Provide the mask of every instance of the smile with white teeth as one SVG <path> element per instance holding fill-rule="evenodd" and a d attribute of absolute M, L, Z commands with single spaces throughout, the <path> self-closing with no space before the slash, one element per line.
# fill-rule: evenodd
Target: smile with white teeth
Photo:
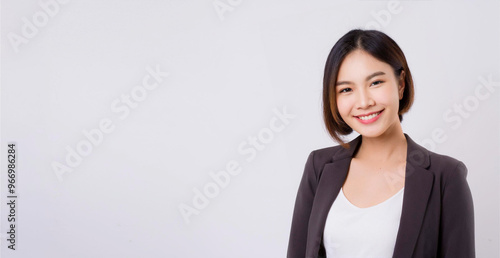
<path fill-rule="evenodd" d="M 371 119 L 375 117 L 379 114 L 381 113 L 379 112 L 366 116 L 361 116 L 357 117 L 360 118 L 362 120 L 367 120 Z"/>

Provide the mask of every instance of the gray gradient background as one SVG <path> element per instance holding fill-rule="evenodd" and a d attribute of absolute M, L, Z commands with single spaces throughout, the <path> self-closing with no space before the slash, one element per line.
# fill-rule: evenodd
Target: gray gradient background
<path fill-rule="evenodd" d="M 21 34 L 24 16 L 29 20 L 42 9 L 37 1 L 1 1 L 1 123 L 2 257 L 285 257 L 295 196 L 308 154 L 315 149 L 336 145 L 327 135 L 321 116 L 321 92 L 324 63 L 333 44 L 350 29 L 376 22 L 405 52 L 415 83 L 415 104 L 402 123 L 404 132 L 431 150 L 463 161 L 469 169 L 468 180 L 474 198 L 477 257 L 499 257 L 500 85 L 467 114 L 456 129 L 442 115 L 455 105 L 474 100 L 476 86 L 489 76 L 498 84 L 500 80 L 500 1 L 400 1 L 401 11 L 379 21 L 374 14 L 388 13 L 387 1 L 229 1 L 233 5 L 221 20 L 214 7 L 214 1 L 68 1 L 17 53 L 8 38 L 9 33 Z M 18 145 L 18 251 L 6 249 L 6 143 L 12 141 Z M 60 182 L 51 166 L 53 162 L 64 162 L 67 146 L 73 148 L 84 139 L 82 131 L 97 128 L 101 118 L 111 118 L 116 128 L 70 173 L 64 174 Z M 223 170 L 231 160 L 238 161 L 242 169 L 216 197 L 186 224 L 177 207 L 182 203 L 191 206 L 195 188 L 200 189 L 214 182 L 208 172 Z M 140 84 L 148 66 L 158 66 L 170 75 L 122 121 L 110 108 L 113 101 Z M 249 138 L 267 130 L 276 109 L 284 109 L 295 116 L 280 132 L 276 132 L 250 162 L 237 148 Z M 448 139 L 430 146 L 427 141 L 439 127 Z"/>

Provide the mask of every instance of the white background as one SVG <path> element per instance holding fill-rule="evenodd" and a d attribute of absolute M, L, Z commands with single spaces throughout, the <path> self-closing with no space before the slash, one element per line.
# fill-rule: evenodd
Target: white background
<path fill-rule="evenodd" d="M 2 214 L 1 245 L 3 257 L 285 257 L 295 196 L 308 154 L 315 149 L 336 145 L 324 128 L 321 115 L 322 74 L 327 55 L 335 42 L 350 29 L 376 26 L 394 39 L 405 53 L 415 82 L 415 103 L 402 122 L 403 131 L 432 151 L 451 156 L 464 162 L 469 169 L 468 180 L 474 199 L 477 257 L 499 257 L 500 85 L 500 1 L 400 1 L 397 13 L 387 7 L 388 1 L 180 1 L 127 1 L 107 0 L 56 2 L 59 9 L 44 22 L 44 9 L 38 1 L 1 1 L 1 108 Z M 17 251 L 7 249 L 6 151 L 8 141 L 17 143 Z M 209 172 L 223 170 L 233 160 L 239 163 L 242 172 L 230 177 L 230 182 L 186 223 L 178 208 L 182 204 L 192 206 L 196 191 L 215 183 Z M 57 177 L 53 163 L 65 164 L 68 150 L 87 140 L 82 132 L 97 129 L 102 119 L 109 119 L 114 127 L 72 170 Z M 143 77 L 148 75 L 147 67 L 169 73 L 156 89 L 145 91 L 147 95 L 124 119 L 110 107 L 122 98 L 141 86 Z M 252 157 L 237 150 L 241 144 L 249 148 L 248 139 L 269 131 L 270 120 L 278 118 L 275 111 L 284 109 L 293 116 L 282 130 L 267 137 L 268 142 Z M 38 18 L 37 31 L 18 46 L 11 41 L 13 35 L 23 36 L 23 26 Z M 488 78 L 497 84 L 490 90 L 479 88 L 481 94 L 490 94 L 481 100 L 477 98 L 476 87 Z M 445 142 L 429 144 L 434 129 L 445 131 Z M 462 123 L 446 121 L 442 115 L 451 111 Z M 454 111 L 454 105 L 469 106 L 464 115 Z M 230 10 L 217 13 L 216 4 L 230 6 Z"/>

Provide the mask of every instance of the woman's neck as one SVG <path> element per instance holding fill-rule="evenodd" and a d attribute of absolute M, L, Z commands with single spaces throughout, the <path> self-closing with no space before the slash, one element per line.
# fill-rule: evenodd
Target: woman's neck
<path fill-rule="evenodd" d="M 354 157 L 355 158 L 369 162 L 377 163 L 381 163 L 406 162 L 407 148 L 407 141 L 402 130 L 395 133 L 390 133 L 384 134 L 378 137 L 368 137 L 362 136 L 362 140 L 361 145 L 357 151 Z"/>

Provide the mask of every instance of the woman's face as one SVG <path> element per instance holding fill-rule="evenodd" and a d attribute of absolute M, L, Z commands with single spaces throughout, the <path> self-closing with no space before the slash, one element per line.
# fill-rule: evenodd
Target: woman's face
<path fill-rule="evenodd" d="M 398 116 L 399 100 L 402 98 L 404 89 L 404 81 L 395 77 L 392 67 L 388 64 L 378 60 L 365 51 L 361 50 L 355 50 L 347 55 L 341 64 L 335 89 L 336 95 L 337 106 L 342 119 L 354 130 L 363 136 L 372 137 L 377 137 L 384 134 L 391 133 L 397 126 L 401 126 Z M 368 116 L 361 116 L 368 114 Z"/>

